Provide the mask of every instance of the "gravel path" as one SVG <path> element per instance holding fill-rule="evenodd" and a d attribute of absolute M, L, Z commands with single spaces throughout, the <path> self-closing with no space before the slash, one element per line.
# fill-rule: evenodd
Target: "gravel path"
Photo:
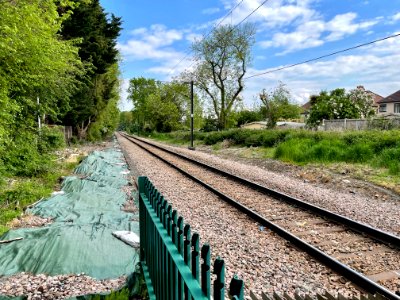
<path fill-rule="evenodd" d="M 191 157 L 203 162 L 217 167 L 232 173 L 279 191 L 337 213 L 380 229 L 394 234 L 400 237 L 400 220 L 398 217 L 400 214 L 400 201 L 385 201 L 375 198 L 373 194 L 368 197 L 361 197 L 355 194 L 350 194 L 314 186 L 297 178 L 293 178 L 261 168 L 217 157 L 213 155 L 196 151 L 192 151 L 184 148 L 175 147 L 151 141 L 154 143 L 174 151 Z"/>
<path fill-rule="evenodd" d="M 348 296 L 358 295 L 359 293 L 351 284 L 328 269 L 318 263 L 306 254 L 292 247 L 282 239 L 269 230 L 262 228 L 256 223 L 228 205 L 206 190 L 165 165 L 125 139 L 118 135 L 118 139 L 134 174 L 147 176 L 192 227 L 192 229 L 200 234 L 203 243 L 210 243 L 212 251 L 212 260 L 219 256 L 226 261 L 226 278 L 230 280 L 235 272 L 244 279 L 247 291 L 252 290 L 259 295 L 262 291 L 269 294 L 274 291 L 281 292 L 285 291 L 291 294 L 296 293 L 323 293 L 325 289 L 334 294 L 341 293 Z"/>

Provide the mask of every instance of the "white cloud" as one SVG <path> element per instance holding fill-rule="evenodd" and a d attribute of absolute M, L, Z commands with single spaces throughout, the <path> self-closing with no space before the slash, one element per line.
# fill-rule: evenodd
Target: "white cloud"
<path fill-rule="evenodd" d="M 392 16 L 392 21 L 395 22 L 399 21 L 400 19 L 400 12 L 398 12 L 398 13 Z"/>
<path fill-rule="evenodd" d="M 131 35 L 138 36 L 142 40 L 147 43 L 156 47 L 169 45 L 176 41 L 183 39 L 183 32 L 173 29 L 167 29 L 165 25 L 159 24 L 152 24 L 149 29 L 145 28 L 139 28 L 131 31 Z"/>
<path fill-rule="evenodd" d="M 318 0 L 299 0 L 295 1 L 275 0 L 271 0 L 259 8 L 251 17 L 250 21 L 255 22 L 259 25 L 259 29 L 267 29 L 284 26 L 292 23 L 296 20 L 303 22 L 309 20 L 317 15 L 317 12 L 309 7 L 311 3 Z M 227 18 L 225 23 L 230 22 L 234 24 L 238 23 L 258 7 L 264 0 L 246 0 L 238 8 L 233 11 L 231 18 Z M 236 3 L 236 1 L 228 0 L 222 0 L 226 9 L 232 8 Z"/>
<path fill-rule="evenodd" d="M 202 39 L 203 37 L 203 35 L 195 33 L 191 33 L 187 34 L 185 38 L 192 43 L 196 41 L 198 41 Z"/>
<path fill-rule="evenodd" d="M 220 11 L 221 10 L 217 7 L 211 7 L 213 8 L 209 8 L 202 10 L 202 14 L 204 14 L 211 15 L 216 13 Z"/>
<path fill-rule="evenodd" d="M 167 74 L 171 72 L 176 64 L 184 57 L 185 53 L 178 51 L 173 47 L 175 43 L 183 40 L 186 35 L 186 39 L 193 38 L 190 34 L 185 31 L 181 31 L 174 29 L 168 29 L 165 25 L 155 24 L 147 28 L 138 28 L 131 31 L 132 38 L 125 42 L 117 44 L 117 47 L 121 53 L 125 61 L 138 61 L 149 60 L 160 65 L 146 69 L 151 73 L 158 73 Z"/>
<path fill-rule="evenodd" d="M 342 38 L 346 35 L 350 35 L 356 33 L 358 30 L 367 29 L 377 24 L 379 20 L 368 21 L 357 23 L 354 22 L 358 14 L 350 12 L 345 14 L 337 15 L 330 21 L 326 25 L 326 31 L 330 32 L 326 39 L 328 41 L 333 41 L 338 40 Z"/>
<path fill-rule="evenodd" d="M 281 47 L 285 49 L 281 54 L 285 54 L 297 50 L 319 46 L 328 41 L 333 41 L 341 39 L 345 36 L 353 34 L 360 30 L 365 30 L 380 22 L 376 19 L 371 21 L 367 21 L 356 23 L 357 14 L 353 13 L 347 13 L 345 14 L 337 15 L 329 21 L 325 23 L 322 19 L 312 20 L 298 25 L 295 31 L 288 33 L 279 32 L 274 34 L 270 41 L 264 41 L 260 42 L 260 45 L 265 48 L 272 47 Z"/>
<path fill-rule="evenodd" d="M 298 49 L 302 49 L 306 48 L 315 47 L 323 44 L 324 43 L 320 38 L 322 33 L 324 29 L 324 23 L 320 21 L 310 21 L 310 22 L 300 25 L 295 32 L 287 33 L 281 33 L 281 32 L 274 34 L 274 35 L 271 41 L 266 41 L 260 42 L 260 45 L 265 48 L 270 47 L 281 47 L 286 48 L 285 53 Z"/>
<path fill-rule="evenodd" d="M 244 95 L 245 101 L 249 102 L 259 93 L 262 88 L 271 89 L 275 87 L 279 81 L 285 83 L 291 91 L 294 99 L 301 103 L 308 101 L 309 95 L 318 93 L 323 89 L 345 88 L 350 89 L 362 84 L 368 89 L 381 95 L 386 96 L 400 89 L 398 82 L 400 82 L 400 74 L 398 71 L 400 67 L 400 53 L 398 50 L 400 46 L 400 38 L 389 39 L 359 50 L 360 54 L 348 54 L 335 57 L 330 60 L 322 61 L 300 65 L 295 67 L 253 78 L 247 80 Z M 271 70 L 276 68 L 270 68 L 272 69 L 258 70 L 253 69 L 249 71 L 249 75 L 263 72 Z"/>

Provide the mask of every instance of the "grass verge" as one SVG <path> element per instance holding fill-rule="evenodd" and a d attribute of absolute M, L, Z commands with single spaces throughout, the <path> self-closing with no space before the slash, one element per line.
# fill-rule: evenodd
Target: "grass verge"
<path fill-rule="evenodd" d="M 361 170 L 372 168 L 373 174 L 362 176 L 367 180 L 397 191 L 396 186 L 400 181 L 400 130 L 377 131 L 377 130 L 366 131 L 320 132 L 301 130 L 280 129 L 276 130 L 251 130 L 233 129 L 219 132 L 195 132 L 194 136 L 196 145 L 210 145 L 213 151 L 217 153 L 222 149 L 233 147 L 243 147 L 240 155 L 249 158 L 270 158 L 298 165 L 317 164 L 321 166 L 330 166 L 334 164 L 349 164 Z M 190 140 L 190 133 L 181 131 L 161 134 L 151 134 L 147 137 L 171 144 L 180 145 L 188 144 Z"/>

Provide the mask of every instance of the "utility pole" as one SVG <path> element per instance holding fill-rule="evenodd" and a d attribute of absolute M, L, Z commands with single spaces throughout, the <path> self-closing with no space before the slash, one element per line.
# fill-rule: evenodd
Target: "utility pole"
<path fill-rule="evenodd" d="M 189 145 L 188 149 L 193 150 L 195 150 L 194 143 L 193 144 L 194 134 L 194 84 L 193 79 L 191 82 L 190 80 L 191 98 L 191 110 L 190 114 L 191 120 L 190 124 L 191 128 L 190 143 L 190 147 Z"/>

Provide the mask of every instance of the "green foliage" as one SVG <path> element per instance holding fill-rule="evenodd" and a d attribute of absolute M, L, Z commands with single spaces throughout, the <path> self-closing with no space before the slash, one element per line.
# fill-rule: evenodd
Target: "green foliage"
<path fill-rule="evenodd" d="M 44 197 L 48 197 L 58 183 L 60 177 L 71 173 L 77 164 L 75 163 L 67 163 L 57 162 L 50 160 L 45 160 L 41 162 L 44 164 L 43 171 L 35 175 L 37 177 L 14 177 L 8 178 L 6 183 L 3 183 L 2 189 L 0 191 L 0 235 L 8 230 L 6 224 L 14 218 L 20 215 L 25 207 L 39 200 Z M 54 159 L 49 156 L 48 158 Z"/>
<path fill-rule="evenodd" d="M 210 35 L 194 43 L 192 46 L 195 57 L 198 62 L 193 71 L 189 71 L 181 75 L 182 81 L 187 81 L 194 80 L 195 85 L 208 100 L 211 107 L 212 107 L 217 120 L 219 129 L 224 129 L 228 128 L 229 117 L 236 103 L 241 101 L 240 95 L 244 87 L 244 83 L 243 78 L 251 61 L 251 48 L 255 41 L 255 29 L 252 24 L 246 23 L 239 26 L 225 25 L 219 26 L 212 31 Z"/>
<path fill-rule="evenodd" d="M 6 149 L 3 159 L 4 165 L 6 166 L 8 173 L 17 176 L 35 176 L 48 171 L 52 166 L 50 162 L 50 156 L 45 153 L 39 151 L 39 137 L 34 133 L 25 132 L 24 135 L 16 136 L 13 142 Z M 43 150 L 50 147 L 43 142 L 40 148 Z"/>
<path fill-rule="evenodd" d="M 41 129 L 39 136 L 38 143 L 38 148 L 40 152 L 41 153 L 45 153 L 65 147 L 65 141 L 64 136 L 63 127 L 57 127 L 59 126 L 53 127 L 43 126 Z"/>
<path fill-rule="evenodd" d="M 214 118 L 210 117 L 208 117 L 204 119 L 203 125 L 201 129 L 202 131 L 207 132 L 217 131 L 219 126 L 218 124 L 218 120 Z"/>
<path fill-rule="evenodd" d="M 15 2 L 9 1 L 3 2 L 0 12 L 0 36 L 4 37 L 0 44 L 0 75 L 5 82 L 1 83 L 3 92 L 5 91 L 15 99 L 15 105 L 20 108 L 21 113 L 24 118 L 33 117 L 37 113 L 36 98 L 40 97 L 41 101 L 40 110 L 41 114 L 55 115 L 58 110 L 60 101 L 66 101 L 76 86 L 75 75 L 82 73 L 82 65 L 78 55 L 78 49 L 73 41 L 61 41 L 58 35 L 61 25 L 61 19 L 58 14 L 54 1 L 48 0 L 43 1 L 39 0 L 30 1 L 25 0 Z"/>
<path fill-rule="evenodd" d="M 278 145 L 275 152 L 275 158 L 298 163 L 317 162 L 336 162 L 365 163 L 376 166 L 388 168 L 394 174 L 399 174 L 398 165 L 400 141 L 400 131 L 390 131 L 386 132 L 372 131 L 343 132 L 338 133 L 298 131 L 291 134 L 286 137 L 285 141 Z"/>
<path fill-rule="evenodd" d="M 73 14 L 64 21 L 61 33 L 66 40 L 81 39 L 79 46 L 79 55 L 83 61 L 91 62 L 95 68 L 96 74 L 103 74 L 107 72 L 108 68 L 117 62 L 117 58 L 118 52 L 116 48 L 116 40 L 120 33 L 122 24 L 121 19 L 112 15 L 109 20 L 106 14 L 100 4 L 99 0 L 92 0 L 92 1 L 80 4 L 73 9 Z"/>
<path fill-rule="evenodd" d="M 400 174 L 400 143 L 398 143 L 396 147 L 384 149 L 376 159 L 375 164 L 380 167 L 388 168 L 390 174 L 394 174 L 395 175 Z"/>
<path fill-rule="evenodd" d="M 157 82 L 153 79 L 146 79 L 141 77 L 131 79 L 128 91 L 129 95 L 128 98 L 132 101 L 134 108 L 130 120 L 130 124 L 126 123 L 128 118 L 124 116 L 124 125 L 120 125 L 135 132 L 139 131 L 151 132 L 155 131 L 162 132 L 168 132 L 190 127 L 190 96 L 189 85 L 176 82 L 166 83 Z M 202 107 L 197 95 L 194 95 L 194 128 L 200 128 L 202 121 Z"/>
<path fill-rule="evenodd" d="M 267 127 L 271 129 L 271 128 L 275 128 L 276 124 L 279 119 L 298 119 L 300 115 L 300 108 L 298 105 L 290 103 L 290 94 L 283 83 L 279 83 L 275 90 L 269 93 L 264 89 L 259 95 L 260 99 L 264 105 L 261 110 L 262 114 L 264 114 L 267 120 Z"/>
<path fill-rule="evenodd" d="M 307 124 L 311 127 L 318 126 L 324 119 L 328 120 L 335 119 L 353 119 L 370 117 L 374 115 L 373 102 L 371 95 L 366 92 L 361 86 L 346 93 L 345 89 L 335 89 L 330 92 L 322 91 L 318 96 L 311 96 L 311 109 L 309 117 L 307 120 Z"/>
<path fill-rule="evenodd" d="M 224 140 L 229 140 L 231 145 L 255 147 L 275 148 L 274 155 L 275 159 L 302 164 L 315 162 L 326 163 L 342 162 L 367 164 L 371 166 L 385 168 L 393 175 L 400 175 L 400 130 L 384 131 L 365 131 L 343 132 L 317 132 L 313 131 L 288 129 L 282 130 L 254 130 L 232 129 L 232 130 L 208 132 L 195 132 L 194 137 L 197 141 L 209 145 L 216 145 L 217 149 Z M 168 134 L 158 135 L 151 135 L 151 137 L 180 144 L 187 143 L 190 141 L 190 132 L 173 132 Z"/>
<path fill-rule="evenodd" d="M 237 123 L 237 127 L 239 127 L 242 125 L 253 122 L 257 121 L 261 121 L 263 120 L 263 116 L 260 110 L 242 110 L 238 112 L 236 117 Z"/>
<path fill-rule="evenodd" d="M 62 118 L 63 124 L 73 126 L 78 133 L 79 139 L 97 140 L 108 136 L 110 132 L 114 131 L 118 123 L 117 103 L 119 83 L 118 77 L 119 73 L 117 62 L 118 62 L 118 52 L 116 48 L 116 40 L 120 33 L 121 27 L 121 19 L 113 15 L 109 19 L 101 6 L 98 0 L 85 2 L 73 7 L 73 14 L 63 22 L 61 34 L 66 40 L 79 40 L 79 56 L 82 61 L 87 67 L 85 73 L 78 77 L 80 84 L 74 93 L 70 98 L 69 108 Z"/>

